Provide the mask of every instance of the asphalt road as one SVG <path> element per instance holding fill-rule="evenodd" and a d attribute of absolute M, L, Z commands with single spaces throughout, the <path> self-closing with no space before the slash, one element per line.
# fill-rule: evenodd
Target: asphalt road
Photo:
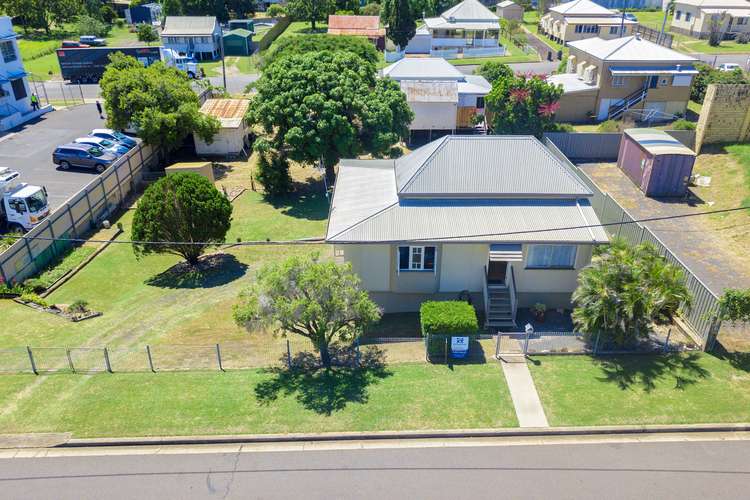
<path fill-rule="evenodd" d="M 57 146 L 86 135 L 94 128 L 104 127 L 104 121 L 99 118 L 94 105 L 88 104 L 50 112 L 38 119 L 23 125 L 18 130 L 0 137 L 0 166 L 9 167 L 20 172 L 22 181 L 47 187 L 51 209 L 55 209 L 93 179 L 96 175 L 93 170 L 80 170 L 60 171 L 52 162 L 52 152 Z"/>
<path fill-rule="evenodd" d="M 695 53 L 690 55 L 713 66 L 717 66 L 723 63 L 735 63 L 740 65 L 744 70 L 750 70 L 750 53 L 736 54 L 723 54 L 719 55 L 697 54 Z"/>
<path fill-rule="evenodd" d="M 327 451 L 288 451 L 217 453 L 201 453 L 195 449 L 175 454 L 130 455 L 121 449 L 108 456 L 71 456 L 55 458 L 14 458 L 0 460 L 0 488 L 3 498 L 46 499 L 118 499 L 253 498 L 274 499 L 303 498 L 307 500 L 341 498 L 403 499 L 484 499 L 647 499 L 728 499 L 747 498 L 750 481 L 750 441 L 683 441 L 679 442 L 627 442 L 600 444 L 561 444 L 455 447 L 342 449 Z"/>

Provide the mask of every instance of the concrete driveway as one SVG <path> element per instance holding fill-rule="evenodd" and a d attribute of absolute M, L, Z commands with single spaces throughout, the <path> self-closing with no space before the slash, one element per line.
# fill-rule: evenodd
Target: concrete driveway
<path fill-rule="evenodd" d="M 57 146 L 86 135 L 94 128 L 104 127 L 104 121 L 99 118 L 94 105 L 88 104 L 51 112 L 34 121 L 27 123 L 16 130 L 0 137 L 0 166 L 11 168 L 20 172 L 22 181 L 37 185 L 47 186 L 51 208 L 54 210 L 93 179 L 96 175 L 93 171 L 81 170 L 59 171 L 52 162 L 52 152 Z"/>

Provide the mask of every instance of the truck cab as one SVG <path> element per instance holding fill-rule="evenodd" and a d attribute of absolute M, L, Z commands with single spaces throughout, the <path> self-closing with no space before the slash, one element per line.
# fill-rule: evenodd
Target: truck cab
<path fill-rule="evenodd" d="M 46 218 L 50 212 L 46 188 L 19 182 L 20 174 L 7 168 L 0 168 L 0 193 L 2 197 L 0 201 L 0 226 L 4 226 L 12 232 L 24 232 L 29 230 Z"/>
<path fill-rule="evenodd" d="M 197 63 L 193 58 L 181 55 L 176 50 L 163 48 L 161 49 L 162 57 L 162 61 L 168 66 L 173 67 L 188 74 L 191 79 L 198 78 L 200 77 L 200 71 Z"/>

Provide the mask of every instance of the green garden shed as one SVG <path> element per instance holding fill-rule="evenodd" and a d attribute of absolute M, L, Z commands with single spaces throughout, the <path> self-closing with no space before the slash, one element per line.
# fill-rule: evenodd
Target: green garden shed
<path fill-rule="evenodd" d="M 245 29 L 235 29 L 228 32 L 223 35 L 224 50 L 224 54 L 228 56 L 244 56 L 251 55 L 253 51 L 252 46 L 252 39 L 253 33 Z"/>

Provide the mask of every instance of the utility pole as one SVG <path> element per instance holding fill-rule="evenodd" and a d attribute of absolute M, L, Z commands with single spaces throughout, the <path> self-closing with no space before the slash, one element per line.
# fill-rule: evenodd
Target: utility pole
<path fill-rule="evenodd" d="M 657 39 L 657 44 L 661 44 L 663 38 L 664 38 L 667 19 L 669 12 L 670 11 L 673 4 L 673 0 L 670 0 L 667 4 L 666 9 L 665 7 L 664 14 L 662 24 L 661 31 Z"/>
<path fill-rule="evenodd" d="M 220 40 L 221 63 L 222 63 L 223 86 L 225 91 L 227 91 L 226 72 L 225 63 L 223 36 L 223 31 Z"/>

